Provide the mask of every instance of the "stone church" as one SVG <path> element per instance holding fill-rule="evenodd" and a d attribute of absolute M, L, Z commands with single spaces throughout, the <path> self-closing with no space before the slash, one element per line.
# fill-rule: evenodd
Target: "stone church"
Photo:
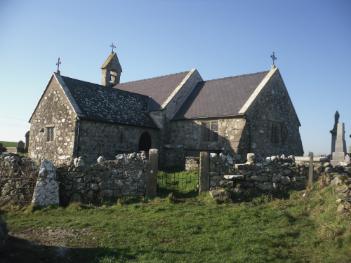
<path fill-rule="evenodd" d="M 303 149 L 299 131 L 300 122 L 278 68 L 273 65 L 270 70 L 255 73 L 210 80 L 204 80 L 196 69 L 178 73 L 124 83 L 120 83 L 122 68 L 116 53 L 113 50 L 101 67 L 102 77 L 100 85 L 64 76 L 58 71 L 52 75 L 30 119 L 29 156 L 35 160 L 48 159 L 57 164 L 67 164 L 72 162 L 75 157 L 81 156 L 89 163 L 96 162 L 97 157 L 102 155 L 107 159 L 114 159 L 116 154 L 157 148 L 160 152 L 162 167 L 183 166 L 185 156 L 197 156 L 200 151 L 222 152 L 243 159 L 248 152 L 253 152 L 262 157 L 279 154 L 303 155 Z"/>

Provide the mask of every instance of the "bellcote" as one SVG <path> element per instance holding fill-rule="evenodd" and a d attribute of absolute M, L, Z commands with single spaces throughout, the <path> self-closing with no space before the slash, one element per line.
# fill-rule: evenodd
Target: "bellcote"
<path fill-rule="evenodd" d="M 101 67 L 102 72 L 102 76 L 101 85 L 108 87 L 111 87 L 119 83 L 120 83 L 120 79 L 122 71 L 122 68 L 119 62 L 117 55 L 113 50 Z"/>

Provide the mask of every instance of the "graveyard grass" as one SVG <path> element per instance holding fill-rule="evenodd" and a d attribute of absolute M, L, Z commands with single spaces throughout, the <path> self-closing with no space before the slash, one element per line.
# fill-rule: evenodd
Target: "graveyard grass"
<path fill-rule="evenodd" d="M 39 210 L 12 210 L 5 212 L 5 218 L 12 233 L 16 233 L 17 237 L 22 237 L 38 242 L 29 248 L 24 248 L 21 240 L 13 238 L 18 255 L 16 259 L 26 258 L 25 262 L 37 262 L 37 258 L 46 259 L 43 262 L 204 262 L 350 262 L 351 254 L 351 231 L 350 216 L 336 214 L 335 196 L 331 187 L 320 189 L 316 186 L 305 198 L 302 191 L 291 192 L 289 199 L 275 199 L 269 196 L 261 196 L 248 202 L 229 204 L 217 204 L 206 194 L 195 197 L 179 198 L 157 198 L 150 200 L 138 200 L 124 199 L 113 205 L 95 207 L 72 204 L 66 208 L 47 208 Z M 70 247 L 68 250 L 61 247 Z"/>

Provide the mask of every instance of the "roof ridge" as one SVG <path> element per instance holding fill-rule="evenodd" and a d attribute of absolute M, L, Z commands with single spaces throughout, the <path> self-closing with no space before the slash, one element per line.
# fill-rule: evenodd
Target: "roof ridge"
<path fill-rule="evenodd" d="M 253 73 L 241 74 L 242 75 L 229 76 L 215 79 L 205 80 L 202 82 L 206 82 L 220 80 L 232 78 L 245 77 L 243 76 L 255 75 L 265 73 L 267 73 L 271 70 L 264 70 L 266 71 L 261 71 Z"/>
<path fill-rule="evenodd" d="M 68 78 L 70 79 L 79 81 L 95 85 L 100 86 L 106 88 L 106 87 L 100 84 L 95 83 L 79 79 L 75 78 L 74 78 L 67 76 L 60 75 L 61 77 Z"/>
<path fill-rule="evenodd" d="M 117 84 L 113 87 L 115 87 L 119 85 L 127 84 L 149 80 L 160 78 L 172 76 L 180 74 L 188 73 L 192 70 L 186 70 L 188 71 L 184 71 L 176 73 L 167 74 L 159 76 L 151 77 L 143 79 L 135 80 L 130 81 Z"/>
<path fill-rule="evenodd" d="M 113 87 L 108 87 L 95 83 L 78 79 L 66 76 L 65 76 L 59 75 L 64 78 L 68 78 L 72 80 L 78 81 L 90 84 L 101 87 L 102 88 L 106 90 L 110 90 L 119 92 L 123 93 L 127 93 L 131 94 L 136 95 L 150 99 L 150 96 L 148 96 L 138 93 L 130 91 L 118 89 Z"/>

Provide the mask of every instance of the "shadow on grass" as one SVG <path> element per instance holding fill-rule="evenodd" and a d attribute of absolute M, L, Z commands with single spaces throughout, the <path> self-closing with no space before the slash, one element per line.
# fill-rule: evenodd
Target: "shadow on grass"
<path fill-rule="evenodd" d="M 135 255 L 133 255 L 126 250 L 121 249 L 99 248 L 72 248 L 56 246 L 48 246 L 35 244 L 26 240 L 10 236 L 9 237 L 5 246 L 0 252 L 0 263 L 12 263 L 14 262 L 19 263 L 23 262 L 28 263 L 51 263 L 90 262 L 104 262 L 104 259 L 112 258 L 113 260 L 124 261 L 136 259 Z"/>
<path fill-rule="evenodd" d="M 172 193 L 175 197 L 180 198 L 194 198 L 198 196 L 198 190 L 196 189 L 189 191 L 182 191 L 175 189 L 171 189 L 160 187 L 158 187 L 157 192 L 157 196 L 164 198 L 168 196 Z"/>
<path fill-rule="evenodd" d="M 58 246 L 50 246 L 35 244 L 27 240 L 11 236 L 9 236 L 6 245 L 0 251 L 0 263 L 14 263 L 12 262 L 20 263 L 65 263 L 82 262 L 86 263 L 90 262 L 94 263 L 117 262 L 123 262 L 130 261 L 137 262 L 137 255 L 144 255 L 149 253 L 151 251 L 143 250 L 131 252 L 127 249 L 107 248 L 103 247 L 91 248 L 73 248 Z M 154 252 L 158 252 L 160 254 L 188 254 L 190 253 L 181 250 L 153 249 Z"/>

